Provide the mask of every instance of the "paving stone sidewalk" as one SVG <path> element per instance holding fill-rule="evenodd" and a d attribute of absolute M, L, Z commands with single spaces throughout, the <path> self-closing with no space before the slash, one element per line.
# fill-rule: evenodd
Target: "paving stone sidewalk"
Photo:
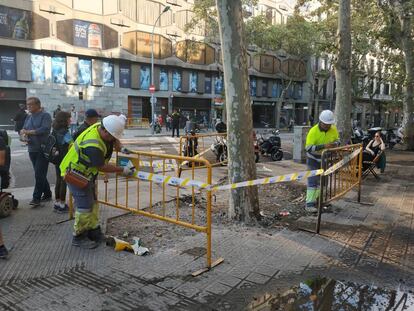
<path fill-rule="evenodd" d="M 306 278 L 318 275 L 396 289 L 408 290 L 414 288 L 414 153 L 389 153 L 388 158 L 388 170 L 380 182 L 370 178 L 365 182 L 363 199 L 375 205 L 360 205 L 344 200 L 335 203 L 336 214 L 324 214 L 321 236 L 302 231 L 281 230 L 270 233 L 259 228 L 238 225 L 213 227 L 213 244 L 214 258 L 223 257 L 225 262 L 202 276 L 194 278 L 189 275 L 204 266 L 206 259 L 188 251 L 205 244 L 205 237 L 200 234 L 183 237 L 170 248 L 155 252 L 150 256 L 140 257 L 127 253 L 115 253 L 111 248 L 103 246 L 91 251 L 70 247 L 72 222 L 56 223 L 66 217 L 53 213 L 51 204 L 35 209 L 26 208 L 28 199 L 23 199 L 22 207 L 10 217 L 0 220 L 7 244 L 12 247 L 10 260 L 0 262 L 0 310 L 243 310 L 257 295 L 287 288 Z M 105 220 L 120 213 L 112 208 L 101 208 L 101 219 Z M 18 189 L 17 194 L 22 198 L 29 197 L 30 189 Z M 308 223 L 315 220 L 307 218 L 300 220 Z M 356 193 L 350 193 L 349 198 L 353 198 Z"/>

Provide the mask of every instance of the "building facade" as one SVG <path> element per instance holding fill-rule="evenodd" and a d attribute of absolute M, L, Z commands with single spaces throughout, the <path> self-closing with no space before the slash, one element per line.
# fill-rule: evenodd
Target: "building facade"
<path fill-rule="evenodd" d="M 18 0 L 2 0 L 0 6 L 0 126 L 10 126 L 20 103 L 24 103 L 26 97 L 33 96 L 39 97 L 46 110 L 52 112 L 59 104 L 66 110 L 73 104 L 81 114 L 88 108 L 95 108 L 103 115 L 114 113 L 124 113 L 130 117 L 151 118 L 150 90 L 151 80 L 151 52 L 153 47 L 154 57 L 154 81 L 156 101 L 155 114 L 165 115 L 178 108 L 185 115 L 190 115 L 200 122 L 210 123 L 213 118 L 220 117 L 225 102 L 221 60 L 220 45 L 203 43 L 205 29 L 201 26 L 186 34 L 185 27 L 192 17 L 192 0 L 42 0 L 38 1 Z M 307 84 L 307 63 L 282 54 L 263 54 L 249 50 L 249 70 L 254 126 L 274 125 L 277 117 L 281 118 L 281 125 L 287 124 L 290 118 L 294 118 L 297 124 L 307 120 L 307 105 L 310 95 Z M 250 14 L 265 14 L 271 23 L 284 23 L 293 10 L 281 1 L 262 0 L 256 8 L 250 8 Z M 290 81 L 288 90 L 282 100 L 280 97 L 286 81 Z M 278 104 L 282 105 L 280 115 L 276 116 Z"/>

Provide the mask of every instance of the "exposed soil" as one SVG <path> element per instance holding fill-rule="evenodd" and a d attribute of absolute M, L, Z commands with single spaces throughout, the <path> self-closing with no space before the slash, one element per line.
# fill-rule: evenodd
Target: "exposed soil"
<path fill-rule="evenodd" d="M 282 183 L 259 186 L 259 195 L 261 220 L 253 225 L 245 226 L 235 223 L 228 218 L 228 191 L 223 191 L 213 194 L 212 201 L 212 224 L 218 226 L 233 226 L 237 230 L 257 230 L 262 233 L 271 235 L 286 227 L 294 227 L 296 219 L 306 214 L 304 207 L 306 185 L 294 182 L 289 183 Z M 131 242 L 134 236 L 140 237 L 143 246 L 150 248 L 151 252 L 164 248 L 173 248 L 176 243 L 180 243 L 182 237 L 199 234 L 194 230 L 146 217 L 129 214 L 109 219 L 106 233 Z M 205 193 L 194 195 L 194 223 L 203 226 L 206 222 L 206 202 Z M 191 196 L 180 198 L 179 218 L 181 221 L 192 222 L 193 200 Z M 165 215 L 176 219 L 176 199 L 165 203 Z M 159 215 L 163 212 L 162 204 L 157 204 L 152 207 L 152 212 Z M 147 207 L 146 211 L 151 211 Z"/>

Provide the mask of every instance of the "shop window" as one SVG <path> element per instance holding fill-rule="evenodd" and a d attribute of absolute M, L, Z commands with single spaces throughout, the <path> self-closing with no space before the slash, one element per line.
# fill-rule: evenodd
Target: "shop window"
<path fill-rule="evenodd" d="M 189 92 L 191 93 L 195 93 L 197 92 L 198 76 L 197 72 L 193 71 L 189 73 L 189 81 L 190 85 Z"/>
<path fill-rule="evenodd" d="M 44 82 L 45 80 L 45 59 L 43 55 L 31 54 L 31 77 L 32 81 L 37 82 Z"/>
<path fill-rule="evenodd" d="M 131 68 L 129 64 L 120 64 L 119 67 L 119 84 L 120 88 L 130 88 L 131 86 Z"/>
<path fill-rule="evenodd" d="M 150 85 L 150 77 L 151 79 L 150 71 L 150 67 L 148 66 L 141 66 L 140 71 L 140 88 L 144 90 L 148 90 Z"/>
<path fill-rule="evenodd" d="M 173 91 L 176 92 L 180 92 L 181 90 L 181 84 L 182 76 L 182 72 L 178 70 L 174 70 L 173 73 Z"/>
<path fill-rule="evenodd" d="M 57 56 L 53 56 L 51 59 L 51 65 L 52 75 L 51 73 L 53 83 L 64 84 L 66 83 L 66 59 L 65 57 Z"/>

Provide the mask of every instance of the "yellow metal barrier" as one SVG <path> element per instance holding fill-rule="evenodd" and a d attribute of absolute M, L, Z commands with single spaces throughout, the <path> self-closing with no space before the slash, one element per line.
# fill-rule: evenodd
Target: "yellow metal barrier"
<path fill-rule="evenodd" d="M 150 125 L 149 119 L 147 118 L 138 118 L 130 117 L 132 118 L 127 118 L 127 121 L 126 128 L 148 128 Z"/>
<path fill-rule="evenodd" d="M 99 203 L 128 211 L 135 214 L 148 217 L 192 229 L 206 234 L 206 251 L 207 267 L 192 274 L 195 276 L 208 270 L 222 262 L 222 258 L 212 263 L 211 238 L 212 217 L 211 204 L 211 190 L 207 189 L 201 193 L 196 187 L 181 188 L 177 186 L 172 186 L 165 182 L 161 184 L 150 181 L 144 181 L 137 178 L 125 178 L 117 175 L 115 179 L 96 182 L 99 187 L 97 191 Z M 211 185 L 212 180 L 212 172 L 210 162 L 201 158 L 194 158 L 137 151 L 134 151 L 130 154 L 117 154 L 117 163 L 124 166 L 130 161 L 137 171 L 150 173 L 151 177 L 157 168 L 156 174 L 166 176 L 170 170 L 171 161 L 191 163 L 191 171 L 185 173 L 188 179 L 195 179 L 195 167 L 204 167 L 204 171 L 197 171 L 197 179 Z M 182 210 L 180 199 L 186 195 L 191 198 L 191 209 Z M 205 197 L 205 207 L 198 206 L 204 201 L 196 199 L 198 195 Z M 166 208 L 173 203 L 175 208 Z M 198 217 L 201 213 L 205 213 L 205 217 Z"/>
<path fill-rule="evenodd" d="M 361 198 L 362 168 L 362 154 L 363 148 L 361 144 L 357 144 L 324 150 L 322 154 L 322 168 L 324 172 L 321 176 L 321 182 L 320 186 L 321 190 L 318 205 L 318 217 L 316 231 L 318 234 L 320 231 L 321 216 L 323 204 L 324 205 L 343 196 L 356 186 L 358 186 L 358 201 L 360 204 Z"/>
<path fill-rule="evenodd" d="M 211 163 L 215 163 L 210 166 L 227 165 L 227 145 L 225 148 L 224 146 L 226 142 L 227 133 L 214 133 L 212 134 L 201 134 L 181 136 L 180 139 L 180 155 L 183 156 L 198 158 L 203 158 L 207 159 Z M 180 166 L 180 175 L 181 170 L 185 170 L 190 169 L 190 163 L 186 162 L 182 162 Z M 212 151 L 210 147 L 213 144 L 217 144 L 217 148 L 216 153 Z M 197 168 L 205 168 L 201 166 Z"/>

